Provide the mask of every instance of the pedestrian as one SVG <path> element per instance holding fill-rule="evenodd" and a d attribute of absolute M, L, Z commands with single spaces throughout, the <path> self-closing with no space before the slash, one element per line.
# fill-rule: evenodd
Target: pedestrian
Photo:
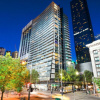
<path fill-rule="evenodd" d="M 20 97 L 20 95 L 22 94 L 18 93 L 19 97 Z"/>
<path fill-rule="evenodd" d="M 88 94 L 88 90 L 86 90 L 86 96 Z"/>
<path fill-rule="evenodd" d="M 89 96 L 90 94 L 90 88 L 89 90 Z"/>
<path fill-rule="evenodd" d="M 73 86 L 73 94 L 75 91 L 75 86 Z"/>

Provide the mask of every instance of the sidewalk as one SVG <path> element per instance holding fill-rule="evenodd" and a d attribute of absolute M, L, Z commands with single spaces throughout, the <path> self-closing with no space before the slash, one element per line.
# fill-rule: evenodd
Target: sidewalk
<path fill-rule="evenodd" d="M 99 96 L 97 94 L 93 94 L 91 95 L 90 96 L 98 98 L 100 98 L 100 93 Z"/>
<path fill-rule="evenodd" d="M 48 95 L 45 93 L 41 92 L 37 91 L 39 92 L 31 92 L 30 95 L 30 100 L 50 100 L 50 98 L 51 98 L 49 94 Z M 2 100 L 20 100 L 21 97 L 25 97 L 25 100 L 28 100 L 28 92 L 19 96 L 18 94 L 16 95 L 15 93 L 11 94 L 11 93 L 8 94 L 4 93 L 4 99 Z M 0 94 L 0 96 L 1 96 L 1 95 Z M 52 98 L 52 100 L 53 100 L 53 99 Z"/>

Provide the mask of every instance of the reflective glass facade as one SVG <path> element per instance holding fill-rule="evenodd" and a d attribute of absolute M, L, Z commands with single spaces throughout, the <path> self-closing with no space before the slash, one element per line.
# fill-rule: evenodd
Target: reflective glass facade
<path fill-rule="evenodd" d="M 79 63 L 89 62 L 90 61 L 90 57 L 88 47 L 87 49 L 86 44 L 91 43 L 93 40 L 94 42 L 94 35 L 91 22 L 89 13 L 87 4 L 86 0 L 72 0 L 71 3 L 71 8 L 72 20 L 73 28 L 74 38 L 75 46 L 77 61 Z"/>
<path fill-rule="evenodd" d="M 26 38 L 25 39 L 23 34 L 22 37 L 20 47 L 20 55 L 21 59 L 24 59 L 26 57 L 28 61 L 28 65 L 26 66 L 30 69 L 34 69 L 37 70 L 40 76 L 39 79 L 42 81 L 53 79 L 55 78 L 55 72 L 59 72 L 58 71 L 61 67 L 66 68 L 62 66 L 64 66 L 64 62 L 69 61 L 71 61 L 70 43 L 69 33 L 68 20 L 67 16 L 63 14 L 62 16 L 62 11 L 60 7 L 53 2 L 40 14 L 40 15 L 29 23 L 23 30 L 22 34 L 27 31 L 29 38 Z M 29 42 L 27 42 L 27 45 L 25 43 L 24 46 L 22 41 L 26 41 L 29 39 Z M 24 48 L 29 44 L 29 50 L 28 52 L 28 48 Z M 67 51 L 67 47 L 68 45 L 69 49 Z M 62 26 L 62 21 L 64 22 Z M 61 26 L 62 28 L 63 26 L 63 32 L 62 30 Z M 62 52 L 64 49 L 64 53 Z M 64 46 L 66 46 L 65 49 Z M 26 50 L 26 55 L 25 53 Z M 62 36 L 63 34 L 63 38 Z M 22 49 L 23 51 L 21 51 Z M 24 51 L 24 55 L 23 52 Z"/>

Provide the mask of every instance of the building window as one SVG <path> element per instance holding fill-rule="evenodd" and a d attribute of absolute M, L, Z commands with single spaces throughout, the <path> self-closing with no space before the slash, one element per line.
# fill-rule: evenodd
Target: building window
<path fill-rule="evenodd" d="M 99 57 L 96 57 L 94 58 L 96 63 L 97 62 L 99 61 Z"/>
<path fill-rule="evenodd" d="M 100 68 L 100 64 L 96 64 L 96 67 L 99 68 Z"/>
<path fill-rule="evenodd" d="M 98 51 L 96 50 L 93 51 L 94 54 L 98 54 Z"/>

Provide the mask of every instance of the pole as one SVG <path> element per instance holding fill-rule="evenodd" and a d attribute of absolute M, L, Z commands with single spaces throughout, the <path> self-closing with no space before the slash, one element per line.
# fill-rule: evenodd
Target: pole
<path fill-rule="evenodd" d="M 31 83 L 29 87 L 28 99 L 29 100 L 30 100 L 30 95 L 31 87 Z"/>
<path fill-rule="evenodd" d="M 86 78 L 85 76 L 85 81 L 86 89 L 87 91 L 87 87 Z"/>
<path fill-rule="evenodd" d="M 61 86 L 62 96 L 62 100 L 63 100 L 63 91 L 62 80 L 62 67 L 61 69 Z"/>
<path fill-rule="evenodd" d="M 28 96 L 28 100 L 30 100 L 30 96 L 31 86 L 31 70 L 32 66 L 31 65 L 30 72 L 30 79 L 29 90 Z"/>
<path fill-rule="evenodd" d="M 92 77 L 93 87 L 93 92 L 95 95 L 95 87 L 94 80 L 93 82 L 94 77 Z"/>
<path fill-rule="evenodd" d="M 84 72 L 85 80 L 86 90 L 87 92 L 87 88 L 86 77 Z"/>
<path fill-rule="evenodd" d="M 74 95 L 74 100 L 75 100 L 75 87 L 73 85 L 72 87 Z"/>
<path fill-rule="evenodd" d="M 47 81 L 47 92 L 48 90 L 48 79 Z"/>
<path fill-rule="evenodd" d="M 51 85 L 51 100 L 52 100 L 52 83 Z"/>
<path fill-rule="evenodd" d="M 74 93 L 74 100 L 75 100 L 75 91 Z"/>

